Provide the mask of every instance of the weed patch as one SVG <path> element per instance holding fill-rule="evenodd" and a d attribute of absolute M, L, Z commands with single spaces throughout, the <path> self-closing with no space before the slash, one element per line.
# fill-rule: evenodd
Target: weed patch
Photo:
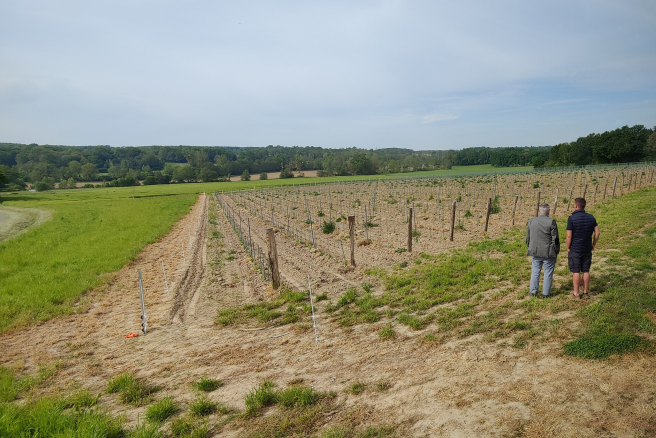
<path fill-rule="evenodd" d="M 211 392 L 219 388 L 223 384 L 221 380 L 207 378 L 202 376 L 199 380 L 193 383 L 193 387 L 200 391 L 207 392 Z"/>
<path fill-rule="evenodd" d="M 150 400 L 150 395 L 159 390 L 159 388 L 148 384 L 144 381 L 136 378 L 130 374 L 126 373 L 118 376 L 110 380 L 107 389 L 107 393 L 119 393 L 121 401 L 125 403 L 137 406 L 141 406 L 147 404 Z"/>

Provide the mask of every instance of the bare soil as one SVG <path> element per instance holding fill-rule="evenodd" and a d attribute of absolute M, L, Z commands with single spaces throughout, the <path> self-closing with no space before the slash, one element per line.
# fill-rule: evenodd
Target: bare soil
<path fill-rule="evenodd" d="M 361 420 L 367 425 L 398 425 L 397 436 L 497 437 L 508 436 L 551 437 L 656 436 L 656 364 L 652 357 L 630 356 L 603 361 L 587 361 L 561 356 L 562 340 L 554 339 L 535 348 L 517 349 L 503 343 L 491 344 L 476 336 L 441 344 L 424 342 L 419 334 L 401 326 L 393 340 L 381 340 L 377 333 L 383 325 L 364 325 L 346 330 L 319 315 L 319 343 L 316 347 L 313 331 L 293 326 L 223 327 L 213 322 L 218 309 L 266 300 L 278 295 L 263 280 L 214 200 L 202 194 L 194 208 L 168 235 L 145 249 L 135 261 L 109 278 L 106 284 L 80 300 L 79 313 L 0 336 L 1 363 L 23 374 L 35 374 L 39 366 L 59 362 L 61 368 L 40 393 L 68 392 L 81 387 L 102 394 L 100 404 L 114 414 L 125 413 L 131 425 L 144 418 L 144 409 L 123 405 L 115 395 L 104 394 L 108 379 L 127 371 L 162 387 L 161 395 L 171 395 L 184 406 L 196 397 L 190 383 L 204 376 L 220 379 L 226 384 L 209 395 L 236 409 L 243 409 L 246 393 L 262 379 L 269 378 L 281 384 L 300 379 L 321 391 L 337 391 L 337 411 L 324 420 L 327 427 L 344 412 L 357 406 L 368 412 Z M 276 233 L 280 267 L 285 283 L 305 290 L 309 274 L 315 294 L 326 293 L 333 301 L 351 286 L 373 281 L 359 265 L 355 270 Z M 125 335 L 139 330 L 141 322 L 137 269 L 143 272 L 149 333 L 126 340 Z M 214 436 L 238 436 L 249 431 L 246 424 L 238 422 L 211 429 Z M 265 224 L 251 217 L 252 233 L 264 247 Z M 344 389 L 357 381 L 368 384 L 360 396 L 344 393 Z M 357 248 L 362 258 L 377 257 L 381 250 L 369 246 Z M 386 381 L 392 386 L 383 392 L 374 390 L 375 382 Z M 382 258 L 375 262 L 384 268 L 399 260 Z M 207 222 L 208 211 L 216 215 L 216 225 Z M 162 261 L 166 270 L 168 292 L 164 281 Z"/>

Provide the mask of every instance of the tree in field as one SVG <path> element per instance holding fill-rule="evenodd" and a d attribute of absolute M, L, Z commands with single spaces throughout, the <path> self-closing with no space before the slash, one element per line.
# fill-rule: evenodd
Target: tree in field
<path fill-rule="evenodd" d="M 179 182 L 186 182 L 193 181 L 197 180 L 196 171 L 192 166 L 188 165 L 184 165 L 182 166 L 178 166 L 175 171 L 175 179 Z"/>
<path fill-rule="evenodd" d="M 219 176 L 217 171 L 215 170 L 213 165 L 211 166 L 206 166 L 201 169 L 199 173 L 199 175 L 200 179 L 204 182 L 208 182 L 215 181 L 218 177 Z"/>
<path fill-rule="evenodd" d="M 251 178 L 250 175 L 249 171 L 246 169 L 245 169 L 242 174 L 241 177 L 241 181 L 250 181 Z"/>
<path fill-rule="evenodd" d="M 35 184 L 35 189 L 38 191 L 54 190 L 55 179 L 51 177 L 44 177 L 43 179 Z"/>
<path fill-rule="evenodd" d="M 262 172 L 261 174 L 260 172 L 260 176 L 259 179 L 262 180 L 267 180 L 268 178 L 268 174 L 266 172 Z"/>
<path fill-rule="evenodd" d="M 655 131 L 648 138 L 644 148 L 645 158 L 649 160 L 656 160 L 656 128 Z"/>
<path fill-rule="evenodd" d="M 7 178 L 2 168 L 0 168 L 0 189 L 3 189 L 7 180 Z M 2 200 L 0 196 L 0 203 L 2 203 Z"/>
<path fill-rule="evenodd" d="M 363 154 L 355 154 L 351 159 L 349 163 L 353 174 L 358 175 L 372 175 L 376 173 L 376 169 L 374 164 L 370 158 Z"/>
<path fill-rule="evenodd" d="M 80 171 L 80 176 L 81 180 L 86 181 L 96 181 L 98 174 L 98 169 L 96 165 L 92 163 L 87 163 L 82 165 Z"/>

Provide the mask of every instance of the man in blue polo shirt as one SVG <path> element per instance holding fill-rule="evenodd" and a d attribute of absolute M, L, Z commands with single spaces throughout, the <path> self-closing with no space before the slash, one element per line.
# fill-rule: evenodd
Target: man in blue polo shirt
<path fill-rule="evenodd" d="M 575 210 L 568 219 L 566 231 L 567 233 L 566 239 L 568 254 L 568 263 L 570 271 L 573 273 L 573 279 L 574 291 L 572 295 L 573 298 L 580 298 L 579 291 L 581 272 L 583 277 L 584 289 L 582 296 L 587 298 L 589 289 L 590 270 L 592 254 L 600 235 L 599 227 L 593 215 L 585 212 L 586 202 L 584 198 L 575 198 Z"/>

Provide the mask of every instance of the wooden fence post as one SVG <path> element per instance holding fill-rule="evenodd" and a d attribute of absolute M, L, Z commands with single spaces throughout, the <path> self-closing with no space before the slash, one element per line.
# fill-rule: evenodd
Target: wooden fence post
<path fill-rule="evenodd" d="M 603 196 L 603 201 L 605 201 L 607 189 L 608 181 L 606 181 L 605 184 Z"/>
<path fill-rule="evenodd" d="M 613 199 L 615 197 L 615 193 L 617 180 L 617 176 L 616 176 L 614 181 L 612 195 Z"/>
<path fill-rule="evenodd" d="M 453 241 L 454 239 L 455 216 L 456 212 L 456 202 L 454 201 L 453 200 L 452 205 L 451 221 L 450 236 L 450 241 Z"/>
<path fill-rule="evenodd" d="M 351 258 L 350 262 L 351 266 L 356 266 L 354 253 L 355 247 L 355 216 L 353 215 L 348 216 L 348 220 L 350 240 L 350 258 Z"/>
<path fill-rule="evenodd" d="M 487 232 L 488 229 L 489 219 L 491 211 L 491 205 L 492 199 L 490 196 L 488 199 L 488 203 L 486 215 L 486 220 L 485 227 L 484 231 Z"/>
<path fill-rule="evenodd" d="M 538 191 L 537 194 L 536 201 L 537 199 L 536 206 L 536 211 L 535 216 L 536 218 L 539 214 L 539 209 L 541 197 L 541 191 Z"/>
<path fill-rule="evenodd" d="M 587 192 L 587 182 L 584 187 L 584 190 L 582 198 L 585 199 Z"/>
<path fill-rule="evenodd" d="M 555 216 L 557 208 L 558 202 L 558 187 L 556 190 L 556 194 L 555 198 L 554 203 L 553 215 Z"/>
<path fill-rule="evenodd" d="M 518 201 L 519 197 L 519 195 L 517 195 L 516 194 L 515 199 L 512 212 L 512 224 L 514 227 L 515 221 L 515 214 Z"/>
<path fill-rule="evenodd" d="M 273 228 L 267 228 L 268 246 L 268 253 L 269 265 L 271 276 L 272 284 L 274 289 L 277 289 L 280 285 L 280 275 L 278 267 L 278 262 L 277 253 L 274 230 Z"/>
<path fill-rule="evenodd" d="M 408 252 L 412 252 L 412 245 L 413 223 L 413 219 L 414 207 L 410 207 L 408 211 L 408 229 L 407 244 L 407 248 Z"/>
<path fill-rule="evenodd" d="M 568 200 L 567 210 L 568 212 L 570 211 L 570 207 L 572 199 L 571 199 L 573 194 L 574 186 L 572 186 Z"/>

